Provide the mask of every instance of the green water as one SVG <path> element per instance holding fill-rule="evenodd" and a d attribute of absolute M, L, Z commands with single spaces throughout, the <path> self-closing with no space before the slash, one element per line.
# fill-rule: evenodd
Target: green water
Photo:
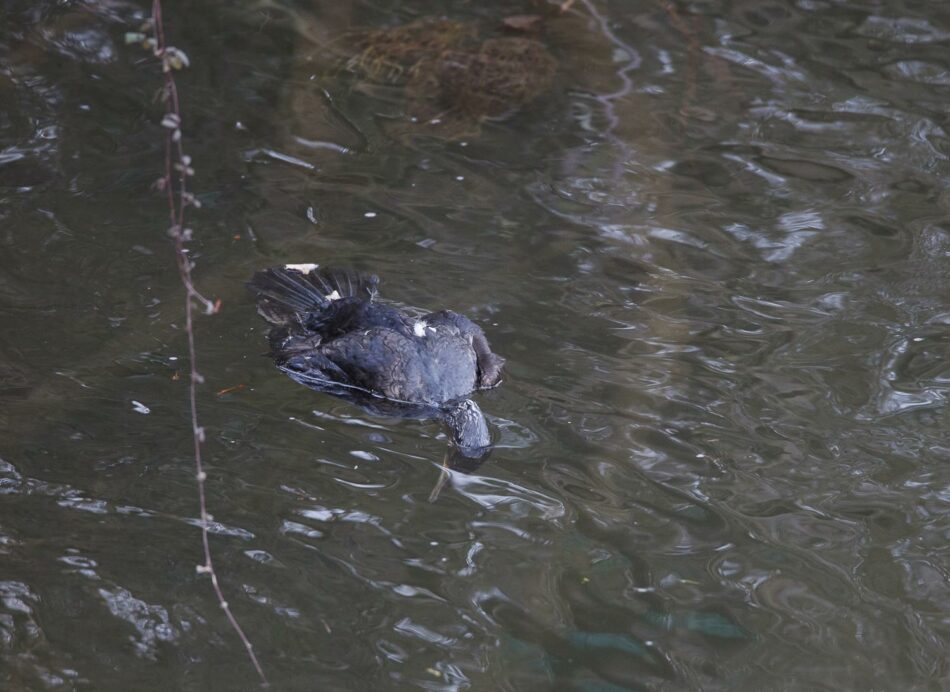
<path fill-rule="evenodd" d="M 463 137 L 431 136 L 409 121 L 406 91 L 343 68 L 347 31 L 400 25 L 431 14 L 473 24 L 483 36 L 496 36 L 501 18 L 538 7 L 495 2 L 242 2 L 166 3 L 168 40 L 188 53 L 192 66 L 179 77 L 186 143 L 202 208 L 192 215 L 197 284 L 223 301 L 221 313 L 196 324 L 214 555 L 228 600 L 254 644 L 274 690 L 666 690 L 941 689 L 950 673 L 948 397 L 950 390 L 950 109 L 950 10 L 939 2 L 588 0 L 544 21 L 537 36 L 559 65 L 545 93 L 502 120 L 477 121 Z M 188 412 L 182 299 L 161 198 L 149 189 L 163 167 L 159 71 L 140 48 L 122 42 L 149 7 L 119 0 L 99 3 L 0 3 L 0 688 L 14 690 L 254 690 L 256 675 L 196 566 L 202 560 Z M 380 418 L 292 383 L 265 358 L 265 330 L 243 285 L 256 269 L 288 261 L 348 265 L 380 274 L 382 296 L 424 309 L 456 309 L 478 321 L 508 363 L 502 387 L 477 396 L 498 442 L 490 460 L 470 475 L 454 473 L 436 495 L 447 440 L 437 422 Z"/>

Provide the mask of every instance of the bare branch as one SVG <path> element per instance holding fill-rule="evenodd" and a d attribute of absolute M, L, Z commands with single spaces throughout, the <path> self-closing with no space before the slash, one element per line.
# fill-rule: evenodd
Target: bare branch
<path fill-rule="evenodd" d="M 128 43 L 140 43 L 161 60 L 163 80 L 162 100 L 167 108 L 161 122 L 165 132 L 165 170 L 154 186 L 160 192 L 164 192 L 168 205 L 170 224 L 168 232 L 172 240 L 181 281 L 185 291 L 185 323 L 190 367 L 189 398 L 194 447 L 195 477 L 198 491 L 200 523 L 204 558 L 204 564 L 197 566 L 197 573 L 208 574 L 218 603 L 246 650 L 263 686 L 268 686 L 268 681 L 251 644 L 224 597 L 214 565 L 209 542 L 209 526 L 212 517 L 207 510 L 206 491 L 207 474 L 204 470 L 202 460 L 202 444 L 205 440 L 205 429 L 198 423 L 197 406 L 197 386 L 205 381 L 197 370 L 193 312 L 195 303 L 199 304 L 206 314 L 214 314 L 220 307 L 220 301 L 212 301 L 202 295 L 194 286 L 191 273 L 193 266 L 185 246 L 192 238 L 192 230 L 184 225 L 186 207 L 200 208 L 200 201 L 187 187 L 187 179 L 194 174 L 191 157 L 184 153 L 182 141 L 182 120 L 177 87 L 173 72 L 189 67 L 190 62 L 186 54 L 179 49 L 166 45 L 161 0 L 153 0 L 151 21 L 142 27 L 140 32 L 131 32 L 125 36 Z"/>

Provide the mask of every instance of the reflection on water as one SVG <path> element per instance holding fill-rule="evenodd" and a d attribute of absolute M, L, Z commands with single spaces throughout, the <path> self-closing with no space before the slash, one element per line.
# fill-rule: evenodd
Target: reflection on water
<path fill-rule="evenodd" d="M 185 115 L 202 203 L 193 251 L 202 288 L 223 298 L 223 312 L 199 322 L 215 554 L 231 605 L 246 626 L 271 679 L 282 689 L 698 689 L 938 687 L 947 672 L 948 603 L 946 402 L 950 389 L 948 126 L 950 11 L 935 3 L 577 1 L 565 14 L 530 3 L 288 3 L 268 1 L 166 6 L 169 29 L 194 65 L 182 79 Z M 154 94 L 159 76 L 120 40 L 148 8 L 120 1 L 46 6 L 8 1 L 0 13 L 0 420 L 0 680 L 4 689 L 243 689 L 252 673 L 194 565 L 201 560 L 182 364 L 180 289 L 164 234 L 162 204 L 148 192 L 163 160 Z M 431 421 L 382 419 L 288 382 L 263 358 L 264 336 L 243 285 L 255 269 L 285 261 L 314 261 L 373 270 L 396 301 L 456 308 L 479 322 L 508 361 L 506 382 L 484 398 L 498 444 L 489 462 L 470 475 L 443 471 L 444 433 Z M 552 78 L 517 107 L 481 115 L 466 135 L 407 126 L 414 97 L 405 84 L 351 69 L 336 37 L 442 16 L 471 28 L 479 42 L 513 37 L 538 43 L 558 64 Z M 500 28 L 506 15 L 539 13 L 524 33 Z"/>

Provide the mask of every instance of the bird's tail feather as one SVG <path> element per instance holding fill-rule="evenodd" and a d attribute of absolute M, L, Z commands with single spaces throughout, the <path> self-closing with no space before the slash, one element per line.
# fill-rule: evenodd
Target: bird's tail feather
<path fill-rule="evenodd" d="M 258 271 L 247 285 L 257 298 L 258 311 L 265 320 L 272 324 L 285 325 L 304 314 L 321 310 L 335 300 L 350 297 L 359 297 L 370 301 L 377 293 L 378 278 L 374 275 L 367 275 L 349 269 L 331 268 L 321 268 L 314 264 L 291 264 Z"/>

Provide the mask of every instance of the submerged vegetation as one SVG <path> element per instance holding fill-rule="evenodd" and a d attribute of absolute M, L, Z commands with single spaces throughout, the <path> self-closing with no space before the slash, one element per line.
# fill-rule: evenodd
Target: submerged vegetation
<path fill-rule="evenodd" d="M 450 138 L 476 133 L 482 120 L 508 117 L 549 88 L 557 69 L 557 61 L 540 41 L 516 36 L 498 36 L 481 39 L 478 25 L 443 19 L 421 19 L 401 26 L 357 32 L 346 38 L 344 43 L 355 45 L 356 53 L 345 60 L 346 68 L 366 79 L 401 85 L 405 88 L 408 114 L 416 126 L 410 131 Z"/>

